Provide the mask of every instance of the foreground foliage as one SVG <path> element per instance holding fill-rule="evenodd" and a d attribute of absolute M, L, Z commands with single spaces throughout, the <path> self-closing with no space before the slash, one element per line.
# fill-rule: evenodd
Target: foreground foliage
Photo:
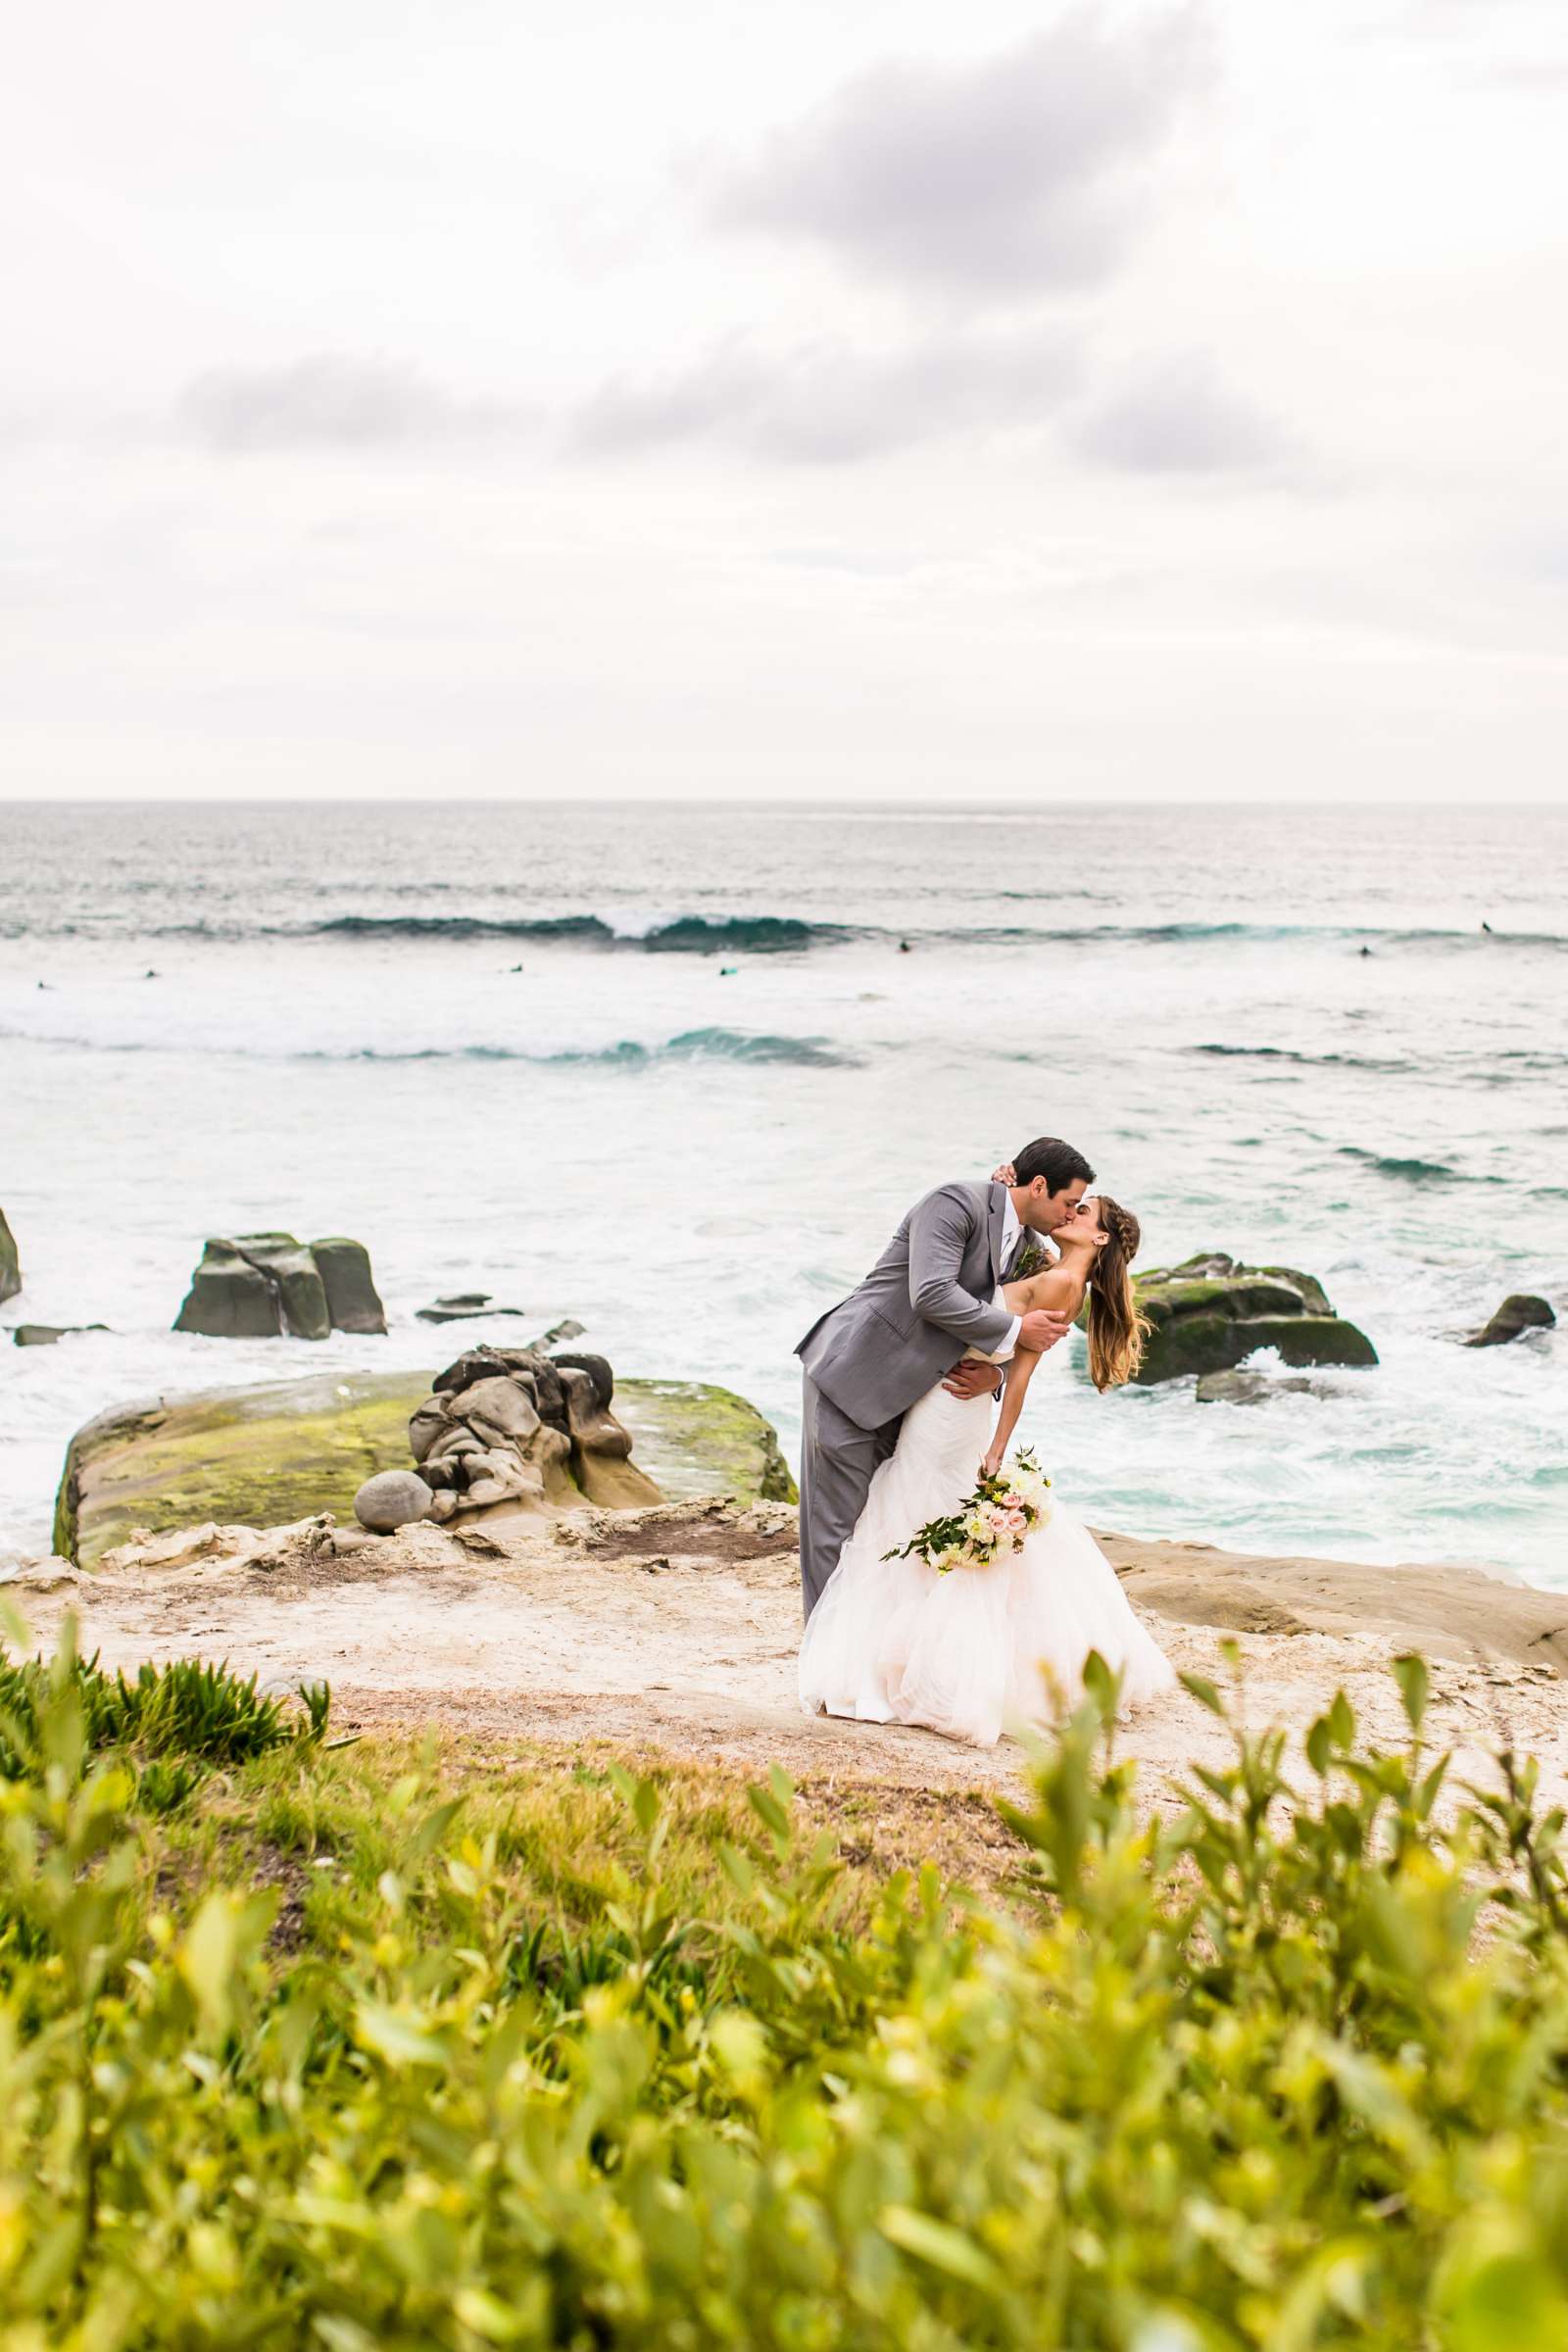
<path fill-rule="evenodd" d="M 380 1790 L 372 1819 L 349 1810 L 350 1763 L 312 1740 L 210 1780 L 188 1822 L 135 1810 L 136 1769 L 92 1737 L 78 1668 L 66 1652 L 6 1725 L 18 1768 L 0 1793 L 0 2316 L 18 2352 L 143 2347 L 633 2346 L 1117 2347 L 1129 2352 L 1300 2352 L 1320 2344 L 1556 2352 L 1568 2339 L 1568 1905 L 1560 1815 L 1540 1813 L 1531 1766 L 1504 1755 L 1498 1787 L 1434 1826 L 1446 1764 L 1423 1746 L 1424 1668 L 1399 1663 L 1411 1739 L 1397 1754 L 1364 1748 L 1343 1696 L 1308 1732 L 1291 1793 L 1283 1735 L 1235 1732 L 1231 1768 L 1199 1774 L 1177 1819 L 1141 1825 L 1103 1733 L 1112 1693 L 1102 1685 L 1038 1762 L 1033 1802 L 1010 1815 L 1021 1860 L 1016 1903 L 987 1910 L 923 1875 L 891 1879 L 869 1911 L 825 1843 L 799 1837 L 784 1776 L 752 1792 L 754 1830 L 686 1821 L 655 1784 L 616 1771 L 567 1805 L 603 1809 L 632 1866 L 554 1849 L 525 1778 L 507 1801 L 446 1796 L 430 1762 Z M 247 1807 L 301 1869 L 322 1862 L 290 1951 L 277 1948 L 278 1893 L 220 1886 L 227 1828 Z M 170 1857 L 188 1834 L 202 1873 L 170 1890 Z M 1190 1684 L 1220 1714 L 1235 1702 Z"/>

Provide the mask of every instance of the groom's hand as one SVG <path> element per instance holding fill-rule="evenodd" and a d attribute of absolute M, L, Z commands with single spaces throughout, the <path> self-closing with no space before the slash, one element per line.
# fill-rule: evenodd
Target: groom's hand
<path fill-rule="evenodd" d="M 995 1395 L 1000 1387 L 1002 1376 L 999 1366 L 979 1358 L 965 1357 L 954 1366 L 942 1384 L 947 1392 L 965 1400 L 971 1400 L 983 1395 Z"/>
<path fill-rule="evenodd" d="M 1034 1352 L 1043 1353 L 1057 1343 L 1072 1328 L 1073 1318 L 1063 1313 L 1053 1310 L 1037 1309 L 1021 1316 L 1017 1345 Z"/>

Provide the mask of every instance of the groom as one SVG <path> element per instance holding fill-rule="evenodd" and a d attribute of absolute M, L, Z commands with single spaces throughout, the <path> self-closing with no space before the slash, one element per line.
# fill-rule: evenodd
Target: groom
<path fill-rule="evenodd" d="M 805 1613 L 808 1619 L 863 1508 L 874 1471 L 894 1451 L 904 1414 L 940 1380 L 956 1395 L 971 1397 L 998 1387 L 997 1363 L 1020 1344 L 1042 1353 L 1065 1334 L 1070 1318 L 1042 1309 L 1016 1317 L 994 1298 L 1026 1247 L 1026 1234 L 1051 1234 L 1067 1221 L 1094 1176 L 1082 1154 L 1058 1138 L 1030 1143 L 1011 1165 L 1012 1182 L 954 1182 L 932 1191 L 907 1213 L 877 1263 L 851 1296 L 820 1318 L 796 1348 L 805 1372 L 800 1500 L 800 1555 Z M 961 1359 L 966 1347 L 992 1360 Z"/>

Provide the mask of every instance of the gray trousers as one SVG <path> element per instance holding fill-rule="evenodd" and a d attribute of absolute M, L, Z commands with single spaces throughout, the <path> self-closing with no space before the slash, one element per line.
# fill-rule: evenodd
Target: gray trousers
<path fill-rule="evenodd" d="M 843 1547 L 861 1514 L 875 1470 L 895 1450 L 903 1415 L 870 1431 L 850 1420 L 806 1375 L 804 1379 L 802 1454 L 800 1480 L 800 1561 L 805 1617 L 809 1617 L 836 1566 Z"/>

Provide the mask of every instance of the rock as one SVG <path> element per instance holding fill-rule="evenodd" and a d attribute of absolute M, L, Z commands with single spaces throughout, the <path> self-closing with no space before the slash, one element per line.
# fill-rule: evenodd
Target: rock
<path fill-rule="evenodd" d="M 14 1327 L 12 1335 L 15 1346 L 24 1348 L 49 1346 L 57 1343 L 63 1338 L 80 1331 L 102 1332 L 110 1328 L 102 1323 L 79 1326 L 57 1327 L 40 1324 L 24 1323 Z"/>
<path fill-rule="evenodd" d="M 376 1534 L 388 1534 L 428 1516 L 432 1491 L 416 1472 L 392 1469 L 373 1476 L 360 1487 L 354 1497 L 354 1512 L 362 1525 Z"/>
<path fill-rule="evenodd" d="M 387 1328 L 385 1310 L 374 1285 L 368 1250 L 360 1242 L 340 1237 L 332 1237 L 311 1243 L 310 1250 L 323 1285 L 331 1327 L 347 1333 L 385 1335 Z"/>
<path fill-rule="evenodd" d="M 371 1279 L 368 1254 L 361 1244 L 335 1237 L 320 1244 L 321 1261 L 316 1254 L 317 1246 L 302 1246 L 291 1234 L 273 1233 L 209 1240 L 174 1326 L 176 1330 L 222 1338 L 286 1336 L 313 1341 L 324 1340 L 334 1327 L 356 1332 L 385 1332 L 385 1317 Z"/>
<path fill-rule="evenodd" d="M 0 1302 L 18 1295 L 23 1287 L 18 1247 L 3 1210 L 0 1210 Z"/>
<path fill-rule="evenodd" d="M 230 1243 L 209 1240 L 173 1326 L 174 1330 L 221 1338 L 261 1338 L 281 1336 L 285 1329 L 279 1293 L 274 1285 Z"/>
<path fill-rule="evenodd" d="M 18 1587 L 41 1592 L 78 1586 L 80 1582 L 79 1572 L 69 1560 L 50 1555 L 41 1558 L 24 1557 L 9 1570 L 0 1569 L 0 1586 Z"/>
<path fill-rule="evenodd" d="M 1201 1375 L 1229 1370 L 1259 1349 L 1274 1348 L 1288 1365 L 1371 1366 L 1379 1360 L 1371 1344 L 1355 1326 L 1335 1314 L 1317 1279 L 1284 1266 L 1248 1266 L 1221 1252 L 1206 1252 L 1137 1278 L 1138 1304 L 1152 1325 L 1139 1379 L 1145 1386 L 1194 1373 Z"/>
<path fill-rule="evenodd" d="M 70 1442 L 56 1508 L 54 1549 L 89 1568 L 138 1526 L 156 1533 L 208 1521 L 270 1528 L 327 1510 L 350 1520 L 357 1489 L 378 1470 L 409 1468 L 408 1417 L 426 1397 L 429 1373 L 330 1374 L 238 1390 L 154 1398 L 111 1410 L 84 1425 Z"/>
<path fill-rule="evenodd" d="M 459 1408 L 462 1419 L 472 1429 L 480 1422 L 504 1438 L 526 1442 L 539 1427 L 541 1418 L 530 1392 L 519 1380 L 503 1376 L 494 1376 L 471 1383 L 462 1394 Z"/>
<path fill-rule="evenodd" d="M 433 1324 L 443 1324 L 459 1320 L 494 1316 L 521 1317 L 527 1311 L 517 1307 L 493 1305 L 489 1294 L 462 1294 L 436 1299 L 430 1304 L 416 1311 L 416 1319 Z"/>
<path fill-rule="evenodd" d="M 698 1383 L 648 1380 L 620 1381 L 616 1389 L 617 1417 L 631 1433 L 638 1461 L 671 1500 L 720 1494 L 747 1505 L 760 1500 L 797 1502 L 798 1493 L 773 1428 L 751 1402 L 729 1391 Z"/>
<path fill-rule="evenodd" d="M 416 1463 L 421 1463 L 452 1425 L 442 1399 L 433 1396 L 425 1400 L 411 1418 L 409 1426 L 409 1437 Z"/>
<path fill-rule="evenodd" d="M 1471 1348 L 1508 1344 L 1534 1329 L 1548 1329 L 1555 1326 L 1556 1316 L 1549 1302 L 1536 1295 L 1514 1294 L 1505 1298 L 1484 1329 L 1463 1343 Z"/>
<path fill-rule="evenodd" d="M 609 1365 L 604 1365 L 605 1381 L 601 1384 L 592 1372 L 558 1360 L 566 1408 L 572 1468 L 577 1485 L 589 1501 L 602 1507 L 622 1509 L 643 1507 L 662 1500 L 659 1486 L 629 1459 L 633 1444 L 627 1429 L 597 1400 L 601 1385 L 612 1386 Z"/>
<path fill-rule="evenodd" d="M 406 1373 L 329 1373 L 237 1390 L 159 1396 L 114 1409 L 85 1424 L 70 1442 L 57 1503 L 53 1550 L 90 1569 L 136 1528 L 155 1535 L 204 1524 L 268 1529 L 329 1513 L 352 1525 L 354 1494 L 375 1472 L 410 1468 L 410 1420 L 431 1404 L 429 1368 Z M 669 1495 L 794 1494 L 773 1431 L 753 1406 L 727 1392 L 692 1383 L 621 1381 L 616 1384 L 616 1417 L 634 1439 L 634 1461 Z M 585 1498 L 572 1475 L 572 1451 L 559 1371 L 548 1365 L 547 1393 L 554 1390 L 560 1426 L 544 1419 L 530 1443 L 541 1494 L 530 1507 L 582 1507 Z M 430 1517 L 448 1521 L 466 1506 L 455 1484 L 430 1503 Z M 453 1433 L 475 1456 L 484 1448 L 465 1427 Z M 427 1460 L 419 1471 L 427 1486 L 442 1486 L 435 1462 Z"/>
<path fill-rule="evenodd" d="M 595 1407 L 600 1410 L 607 1410 L 612 1401 L 614 1391 L 613 1373 L 607 1357 L 593 1353 L 569 1353 L 557 1351 L 549 1359 L 559 1368 L 576 1370 L 587 1374 L 591 1383 Z"/>
<path fill-rule="evenodd" d="M 1265 1373 L 1246 1370 L 1230 1370 L 1204 1374 L 1199 1379 L 1196 1394 L 1198 1402 L 1221 1402 L 1246 1406 L 1261 1404 L 1280 1394 L 1305 1394 L 1323 1396 L 1331 1393 L 1320 1384 L 1304 1378 L 1274 1378 Z"/>

